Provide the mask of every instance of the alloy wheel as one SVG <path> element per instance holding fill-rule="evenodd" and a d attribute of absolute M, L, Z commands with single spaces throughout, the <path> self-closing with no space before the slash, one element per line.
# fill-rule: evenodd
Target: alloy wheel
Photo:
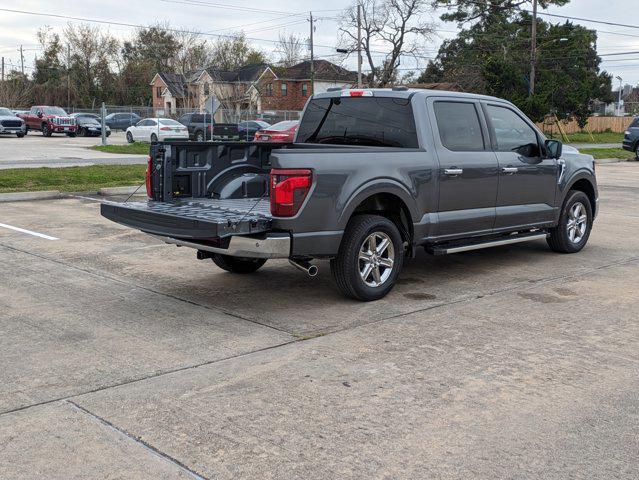
<path fill-rule="evenodd" d="M 580 202 L 577 202 L 571 206 L 568 216 L 568 220 L 566 226 L 569 240 L 575 244 L 579 244 L 586 234 L 588 220 L 587 211 L 584 205 Z"/>
<path fill-rule="evenodd" d="M 362 280 L 365 284 L 371 287 L 378 287 L 384 284 L 391 275 L 395 261 L 395 254 L 393 244 L 390 237 L 384 232 L 378 231 L 372 233 L 365 239 L 360 248 L 358 258 L 359 273 Z"/>

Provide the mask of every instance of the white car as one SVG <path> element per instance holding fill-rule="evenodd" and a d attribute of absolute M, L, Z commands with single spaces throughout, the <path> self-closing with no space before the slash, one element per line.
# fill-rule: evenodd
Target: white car
<path fill-rule="evenodd" d="M 189 135 L 187 127 L 172 119 L 164 118 L 148 118 L 140 120 L 135 126 L 127 127 L 126 134 L 126 138 L 129 143 L 136 141 L 150 142 L 153 143 L 158 141 L 173 140 L 189 140 Z"/>

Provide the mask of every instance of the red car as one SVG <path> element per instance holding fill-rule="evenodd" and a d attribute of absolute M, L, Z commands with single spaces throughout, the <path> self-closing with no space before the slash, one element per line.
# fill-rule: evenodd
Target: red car
<path fill-rule="evenodd" d="M 41 131 L 44 136 L 50 137 L 52 133 L 63 133 L 70 137 L 75 137 L 77 133 L 77 123 L 75 119 L 67 114 L 62 108 L 53 106 L 33 106 L 28 113 L 18 115 L 26 122 L 27 130 L 34 130 Z"/>
<path fill-rule="evenodd" d="M 283 121 L 272 125 L 265 129 L 255 133 L 254 141 L 269 142 L 279 142 L 292 143 L 293 141 L 299 125 L 299 121 Z"/>

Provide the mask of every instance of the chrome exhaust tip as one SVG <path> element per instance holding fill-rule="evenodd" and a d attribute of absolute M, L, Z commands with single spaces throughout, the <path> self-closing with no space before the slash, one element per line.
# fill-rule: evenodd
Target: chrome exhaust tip
<path fill-rule="evenodd" d="M 300 270 L 306 273 L 311 277 L 314 277 L 318 275 L 319 270 L 317 266 L 313 265 L 309 262 L 304 260 L 297 260 L 289 259 L 289 263 Z"/>

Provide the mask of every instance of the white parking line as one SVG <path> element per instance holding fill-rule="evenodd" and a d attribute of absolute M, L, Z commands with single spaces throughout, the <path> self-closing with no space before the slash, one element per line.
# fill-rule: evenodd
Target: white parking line
<path fill-rule="evenodd" d="M 32 231 L 13 226 L 1 223 L 0 222 L 0 227 L 6 228 L 12 230 L 23 233 L 31 235 L 49 240 L 59 240 L 59 238 Z"/>

